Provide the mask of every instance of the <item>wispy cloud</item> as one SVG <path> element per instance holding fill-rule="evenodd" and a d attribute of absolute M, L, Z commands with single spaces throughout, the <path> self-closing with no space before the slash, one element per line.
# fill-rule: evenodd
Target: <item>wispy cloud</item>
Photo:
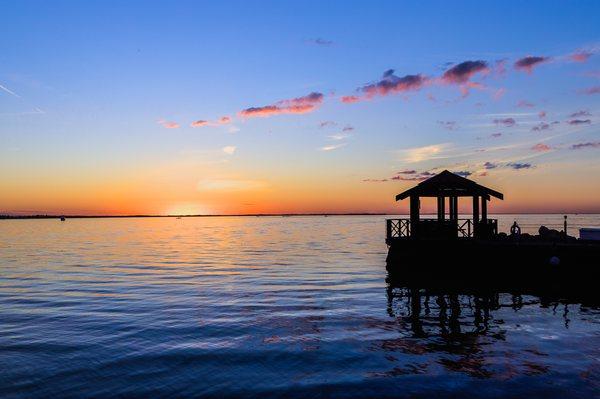
<path fill-rule="evenodd" d="M 513 162 L 512 163 L 508 163 L 507 166 L 513 169 L 518 170 L 525 169 L 529 169 L 533 168 L 533 165 L 529 163 L 525 163 Z"/>
<path fill-rule="evenodd" d="M 532 103 L 525 100 L 520 100 L 516 105 L 517 107 L 524 108 L 530 108 L 535 107 L 535 104 Z"/>
<path fill-rule="evenodd" d="M 591 114 L 589 110 L 579 110 L 569 115 L 570 118 L 574 118 L 591 116 Z"/>
<path fill-rule="evenodd" d="M 511 127 L 517 124 L 514 118 L 510 117 L 508 118 L 498 118 L 493 120 L 493 123 L 497 125 L 501 125 L 507 127 Z"/>
<path fill-rule="evenodd" d="M 332 151 L 343 147 L 348 143 L 341 143 L 339 144 L 331 145 L 327 145 L 319 148 L 319 151 L 323 151 L 327 152 L 328 151 Z"/>
<path fill-rule="evenodd" d="M 580 93 L 588 95 L 591 95 L 600 94 L 600 86 L 594 86 L 584 89 L 580 90 Z"/>
<path fill-rule="evenodd" d="M 17 112 L 9 113 L 0 113 L 0 116 L 17 116 L 36 115 L 41 115 L 46 113 L 46 112 L 37 107 L 30 111 Z"/>
<path fill-rule="evenodd" d="M 170 129 L 175 129 L 180 127 L 179 123 L 173 121 L 169 121 L 161 119 L 157 122 L 165 128 Z"/>
<path fill-rule="evenodd" d="M 435 144 L 426 146 L 418 147 L 402 150 L 399 151 L 403 161 L 413 163 L 424 161 L 430 159 L 435 159 L 439 157 L 443 151 L 449 147 L 449 143 L 443 143 L 439 144 Z"/>
<path fill-rule="evenodd" d="M 332 140 L 337 141 L 345 139 L 349 137 L 349 135 L 345 133 L 338 133 L 328 136 L 328 138 Z"/>
<path fill-rule="evenodd" d="M 222 150 L 225 154 L 229 155 L 233 155 L 237 149 L 236 146 L 226 146 L 222 148 Z"/>
<path fill-rule="evenodd" d="M 361 100 L 360 97 L 354 95 L 350 95 L 348 96 L 342 96 L 340 100 L 342 102 L 348 104 L 359 102 Z"/>
<path fill-rule="evenodd" d="M 531 128 L 531 131 L 538 132 L 545 131 L 543 130 L 548 130 L 551 128 L 551 124 L 545 122 L 541 122 Z"/>
<path fill-rule="evenodd" d="M 209 124 L 209 122 L 205 120 L 198 120 L 191 123 L 191 127 L 197 128 L 198 127 L 208 126 Z"/>
<path fill-rule="evenodd" d="M 531 150 L 538 152 L 546 152 L 551 150 L 552 148 L 546 144 L 542 143 L 539 143 L 530 148 L 532 149 Z"/>
<path fill-rule="evenodd" d="M 314 45 L 323 46 L 331 46 L 333 43 L 333 41 L 329 40 L 319 37 L 315 38 L 312 38 L 307 40 L 307 42 Z"/>
<path fill-rule="evenodd" d="M 573 119 L 566 122 L 570 125 L 578 125 L 591 124 L 591 120 L 589 119 L 581 120 L 583 119 Z"/>
<path fill-rule="evenodd" d="M 546 62 L 550 61 L 551 57 L 539 56 L 527 56 L 517 60 L 514 64 L 514 68 L 517 70 L 520 70 L 530 74 L 532 73 L 534 68 Z"/>
<path fill-rule="evenodd" d="M 21 98 L 21 96 L 16 93 L 15 92 L 0 84 L 0 90 L 1 90 L 17 98 Z"/>
<path fill-rule="evenodd" d="M 582 51 L 577 51 L 571 54 L 570 54 L 568 58 L 573 62 L 582 63 L 587 62 L 588 60 L 593 54 L 592 52 L 584 50 L 580 50 Z"/>
<path fill-rule="evenodd" d="M 283 114 L 302 114 L 312 112 L 320 106 L 324 98 L 324 94 L 317 92 L 313 92 L 305 96 L 291 99 L 282 100 L 271 105 L 256 107 L 251 107 L 240 111 L 239 115 L 246 118 L 255 117 L 266 117 Z"/>
<path fill-rule="evenodd" d="M 327 120 L 328 121 L 323 121 L 319 123 L 319 128 L 332 127 L 337 125 L 337 123 L 336 122 Z"/>
<path fill-rule="evenodd" d="M 595 148 L 600 148 L 600 141 L 596 141 L 598 142 L 591 142 L 579 143 L 571 145 L 569 148 L 573 150 L 577 150 Z"/>
<path fill-rule="evenodd" d="M 439 120 L 438 119 L 437 124 L 448 130 L 456 130 L 458 126 L 457 122 L 455 121 L 443 121 Z"/>

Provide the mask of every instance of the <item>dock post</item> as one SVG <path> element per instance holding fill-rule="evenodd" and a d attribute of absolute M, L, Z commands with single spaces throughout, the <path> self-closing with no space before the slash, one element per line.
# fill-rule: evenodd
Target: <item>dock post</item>
<path fill-rule="evenodd" d="M 414 237 L 418 235 L 418 226 L 420 214 L 420 205 L 419 196 L 415 195 L 410 195 L 410 216 L 411 236 Z"/>
<path fill-rule="evenodd" d="M 473 195 L 473 205 L 472 209 L 473 213 L 473 236 L 477 237 L 479 218 L 479 199 L 480 197 L 475 195 L 474 197 Z"/>

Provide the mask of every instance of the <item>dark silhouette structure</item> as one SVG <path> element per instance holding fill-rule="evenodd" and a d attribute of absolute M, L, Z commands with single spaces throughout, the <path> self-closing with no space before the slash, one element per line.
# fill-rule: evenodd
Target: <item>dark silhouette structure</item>
<path fill-rule="evenodd" d="M 390 219 L 387 223 L 388 240 L 395 238 L 407 237 L 433 239 L 444 239 L 457 237 L 472 238 L 488 238 L 498 233 L 496 219 L 488 219 L 488 201 L 493 197 L 503 200 L 503 194 L 446 170 L 439 174 L 396 196 L 396 201 L 410 198 L 410 219 Z M 437 218 L 420 218 L 420 201 L 421 197 L 432 197 L 437 198 Z M 460 197 L 472 197 L 473 219 L 458 219 L 458 201 Z M 448 214 L 446 214 L 446 203 L 448 203 Z"/>
<path fill-rule="evenodd" d="M 588 283 L 588 279 L 594 272 L 594 267 L 600 264 L 600 241 L 582 240 L 568 236 L 565 231 L 552 230 L 541 225 L 538 235 L 522 234 L 516 223 L 511 236 L 498 231 L 497 220 L 488 218 L 488 202 L 493 198 L 504 200 L 502 193 L 446 170 L 395 196 L 397 201 L 410 199 L 410 215 L 408 219 L 387 219 L 386 224 L 386 242 L 389 247 L 387 266 L 389 273 L 400 274 L 405 279 L 417 277 L 416 283 L 423 279 L 441 282 L 441 287 L 458 282 L 508 289 L 541 286 L 560 288 L 568 284 Z M 420 202 L 423 197 L 437 198 L 437 218 L 420 218 Z M 458 215 L 458 201 L 462 196 L 472 200 L 472 218 L 460 219 Z"/>

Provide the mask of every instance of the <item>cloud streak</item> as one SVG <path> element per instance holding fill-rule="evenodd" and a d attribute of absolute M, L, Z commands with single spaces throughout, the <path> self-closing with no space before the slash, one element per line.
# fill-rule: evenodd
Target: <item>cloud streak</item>
<path fill-rule="evenodd" d="M 319 148 L 319 151 L 329 152 L 343 147 L 347 144 L 345 143 L 341 143 L 339 144 L 335 144 L 324 146 Z"/>
<path fill-rule="evenodd" d="M 577 150 L 595 148 L 600 148 L 600 141 L 596 142 L 591 142 L 579 143 L 571 145 L 569 148 L 573 150 Z"/>
<path fill-rule="evenodd" d="M 507 127 L 511 127 L 516 125 L 516 122 L 514 118 L 508 117 L 510 118 L 503 118 L 495 119 L 494 118 L 493 123 L 497 125 L 501 125 Z"/>
<path fill-rule="evenodd" d="M 165 128 L 170 129 L 176 129 L 180 127 L 179 123 L 178 123 L 174 121 L 168 121 L 162 119 L 157 122 Z"/>
<path fill-rule="evenodd" d="M 465 84 L 470 81 L 473 76 L 479 73 L 489 73 L 489 68 L 487 62 L 480 60 L 475 61 L 466 61 L 456 65 L 447 70 L 442 76 L 442 82 L 449 84 Z"/>
<path fill-rule="evenodd" d="M 514 64 L 514 68 L 517 70 L 523 71 L 529 74 L 533 73 L 533 69 L 542 64 L 549 61 L 551 57 L 539 56 L 527 56 L 517 60 Z"/>
<path fill-rule="evenodd" d="M 412 148 L 400 151 L 402 152 L 404 161 L 412 163 L 420 162 L 426 160 L 438 157 L 443 151 L 447 148 L 448 144 L 435 144 L 426 146 Z"/>
<path fill-rule="evenodd" d="M 274 104 L 264 106 L 247 108 L 239 112 L 239 115 L 245 118 L 260 117 L 266 117 L 284 114 L 303 114 L 311 112 L 317 109 L 322 104 L 324 97 L 323 93 L 313 92 L 305 96 L 291 99 L 282 100 Z"/>

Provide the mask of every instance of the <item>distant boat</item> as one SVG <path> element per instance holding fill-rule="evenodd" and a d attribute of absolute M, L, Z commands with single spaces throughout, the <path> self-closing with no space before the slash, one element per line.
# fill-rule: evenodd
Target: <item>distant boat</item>
<path fill-rule="evenodd" d="M 63 216 L 61 216 L 60 219 L 62 221 L 66 221 L 66 218 Z"/>

